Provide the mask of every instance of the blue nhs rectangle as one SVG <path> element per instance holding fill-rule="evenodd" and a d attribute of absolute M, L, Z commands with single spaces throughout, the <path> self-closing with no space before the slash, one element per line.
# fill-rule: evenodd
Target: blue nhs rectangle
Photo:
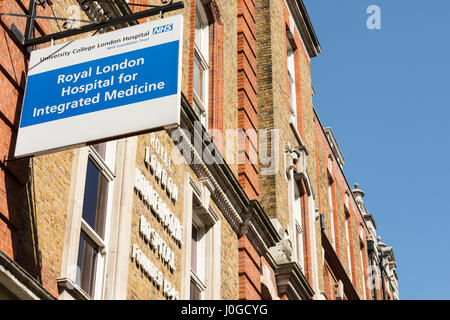
<path fill-rule="evenodd" d="M 173 23 L 169 24 L 168 24 L 161 26 L 153 28 L 153 35 L 162 33 L 172 31 L 173 29 Z"/>

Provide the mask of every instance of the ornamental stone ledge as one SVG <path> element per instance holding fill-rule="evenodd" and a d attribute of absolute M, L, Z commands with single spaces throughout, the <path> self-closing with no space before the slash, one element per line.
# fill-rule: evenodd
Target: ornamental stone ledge
<path fill-rule="evenodd" d="M 299 264 L 293 261 L 291 262 L 284 263 L 276 266 L 275 273 L 276 280 L 278 293 L 281 298 L 284 294 L 289 300 L 311 300 L 314 295 L 314 291 L 309 284 L 303 273 L 300 268 Z"/>
<path fill-rule="evenodd" d="M 3 252 L 0 249 L 0 283 L 10 291 L 14 295 L 20 299 L 27 300 L 53 300 L 55 299 L 40 283 L 24 270 L 21 266 L 11 259 Z"/>
<path fill-rule="evenodd" d="M 59 278 L 57 279 L 57 283 L 59 294 L 59 300 L 92 300 L 92 298 L 88 295 L 76 284 L 70 279 L 68 278 Z"/>
<path fill-rule="evenodd" d="M 289 300 L 311 300 L 315 294 L 308 282 L 298 262 L 293 260 L 293 251 L 292 244 L 289 238 L 288 230 L 282 227 L 278 219 L 274 218 L 270 220 L 282 237 L 282 239 L 269 249 L 268 254 L 275 265 L 274 268 L 277 286 L 278 294 L 281 298 L 284 294 Z"/>

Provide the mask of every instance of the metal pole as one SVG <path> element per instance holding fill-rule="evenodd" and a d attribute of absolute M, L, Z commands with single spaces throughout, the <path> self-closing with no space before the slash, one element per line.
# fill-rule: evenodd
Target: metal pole
<path fill-rule="evenodd" d="M 31 16 L 27 21 L 25 32 L 25 42 L 33 38 L 34 32 L 34 28 L 36 12 L 36 1 L 38 0 L 30 0 L 29 13 Z M 32 52 L 32 48 L 27 48 L 28 52 Z"/>

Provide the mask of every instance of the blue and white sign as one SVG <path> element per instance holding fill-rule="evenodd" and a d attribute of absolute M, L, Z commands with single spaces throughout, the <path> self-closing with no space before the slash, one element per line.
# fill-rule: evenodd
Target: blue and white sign
<path fill-rule="evenodd" d="M 90 142 L 139 133 L 153 129 L 179 125 L 180 117 L 181 85 L 181 67 L 183 22 L 181 14 L 169 18 L 138 25 L 108 33 L 34 51 L 31 53 L 24 101 L 15 152 L 15 157 L 39 154 L 85 144 Z"/>

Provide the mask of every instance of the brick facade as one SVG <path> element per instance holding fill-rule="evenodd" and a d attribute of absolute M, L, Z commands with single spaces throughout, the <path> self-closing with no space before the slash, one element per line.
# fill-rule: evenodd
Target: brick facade
<path fill-rule="evenodd" d="M 190 299 L 192 241 L 191 237 L 194 215 L 205 223 L 206 272 L 202 298 L 237 300 L 282 299 L 349 299 L 398 298 L 394 252 L 376 237 L 374 220 L 366 211 L 358 188 L 352 190 L 343 172 L 343 158 L 331 130 L 324 128 L 314 109 L 310 60 L 320 53 L 320 46 L 301 0 L 276 1 L 264 0 L 184 0 L 184 9 L 165 15 L 182 14 L 184 19 L 181 88 L 181 130 L 169 129 L 116 140 L 115 154 L 107 250 L 103 253 L 105 270 L 97 297 L 107 299 Z M 19 122 L 28 65 L 28 54 L 12 34 L 12 22 L 23 35 L 26 28 L 26 19 L 2 15 L 0 22 L 3 31 L 0 53 L 0 251 L 40 285 L 32 290 L 35 297 L 60 299 L 92 299 L 78 285 L 70 264 L 77 259 L 81 217 L 76 218 L 81 211 L 87 160 L 93 149 L 87 146 L 25 159 L 12 159 Z M 195 11 L 201 3 L 207 15 L 209 35 L 208 129 L 195 125 L 194 99 Z M 176 242 L 156 214 L 144 201 L 135 184 L 137 168 L 184 228 L 182 243 Z M 146 152 L 156 155 L 159 161 L 165 162 L 151 142 L 156 137 L 173 161 L 168 175 L 178 187 L 178 198 L 174 201 L 145 162 Z M 143 216 L 174 254 L 173 271 L 140 232 Z M 287 63 L 287 40 L 294 50 L 296 113 L 295 123 L 290 123 Z M 136 247 L 173 287 L 173 297 L 155 283 L 132 255 Z M 68 17 L 70 6 L 80 6 L 77 0 L 61 0 L 45 7 L 37 6 L 38 15 Z M 1 12 L 29 14 L 29 2 L 24 0 L 2 0 Z M 61 31 L 62 23 L 41 19 L 35 24 L 35 36 Z M 102 3 L 81 12 L 80 19 L 105 19 Z M 382 264 L 384 278 L 375 280 L 381 285 L 372 291 L 370 265 Z M 120 5 L 109 13 L 117 16 L 142 10 L 117 0 Z M 334 228 L 331 225 L 328 186 L 331 182 Z M 210 151 L 216 162 L 208 163 L 201 157 Z M 204 137 L 199 147 L 193 143 L 197 136 Z M 68 40 L 91 36 L 91 31 Z M 187 152 L 192 156 L 195 162 L 188 162 Z M 160 2 L 140 0 L 140 4 Z M 375 260 L 384 254 L 384 261 Z M 297 232 L 298 224 L 301 230 L 299 239 Z M 138 22 L 157 19 L 152 17 Z"/>
<path fill-rule="evenodd" d="M 242 130 L 242 134 L 239 135 L 239 165 L 238 178 L 241 185 L 250 199 L 257 199 L 259 194 L 259 186 L 258 175 L 259 171 L 258 156 L 258 141 L 256 133 L 258 128 L 258 107 L 257 96 L 258 88 L 257 84 L 256 35 L 255 10 L 255 2 L 251 0 L 238 0 L 237 22 L 237 55 L 238 71 L 237 75 L 238 95 L 238 128 Z"/>

